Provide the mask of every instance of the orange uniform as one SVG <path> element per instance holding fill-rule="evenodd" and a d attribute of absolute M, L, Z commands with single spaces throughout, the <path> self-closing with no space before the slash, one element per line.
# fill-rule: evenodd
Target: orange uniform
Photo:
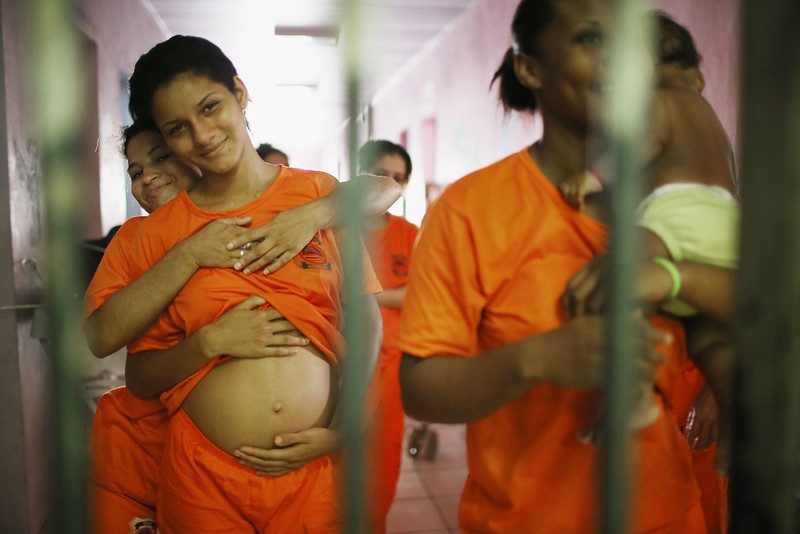
<path fill-rule="evenodd" d="M 159 479 L 159 465 L 161 460 L 168 421 L 167 412 L 158 400 L 142 400 L 131 394 L 126 387 L 118 387 L 104 394 L 99 400 L 93 422 L 90 445 L 92 464 L 90 488 L 92 516 L 92 532 L 99 534 L 151 534 L 155 532 L 156 507 Z"/>
<path fill-rule="evenodd" d="M 379 357 L 372 384 L 371 401 L 375 412 L 370 463 L 371 483 L 372 533 L 385 533 L 386 518 L 394 498 L 399 474 L 403 444 L 404 416 L 399 386 L 399 366 L 401 353 L 396 344 L 396 336 L 400 321 L 401 309 L 381 306 L 380 310 L 383 324 L 383 336 Z M 412 250 L 418 233 L 418 227 L 400 217 L 388 214 L 388 222 L 384 227 L 371 231 L 368 240 L 369 251 L 383 289 L 394 289 L 407 285 Z"/>
<path fill-rule="evenodd" d="M 142 400 L 132 395 L 124 386 L 107 392 L 99 400 L 93 421 L 90 446 L 92 465 L 90 488 L 92 531 L 98 534 L 147 534 L 155 532 L 156 505 L 158 486 L 158 470 L 168 421 L 167 412 L 158 400 Z M 144 217 L 134 217 L 125 222 L 111 241 L 86 292 L 84 300 L 84 318 L 99 308 L 111 294 L 129 284 L 131 280 L 128 257 L 131 241 Z"/>
<path fill-rule="evenodd" d="M 559 327 L 565 321 L 559 302 L 568 281 L 589 259 L 605 250 L 608 231 L 602 224 L 569 207 L 524 149 L 451 185 L 428 212 L 417 247 L 397 343 L 403 352 L 422 357 L 441 355 L 468 357 Z M 467 424 L 467 442 L 469 474 L 461 499 L 459 522 L 463 532 L 595 533 L 598 522 L 598 448 L 581 443 L 577 434 L 595 422 L 599 401 L 597 393 L 560 388 L 542 382 L 483 419 Z M 634 435 L 635 460 L 631 494 L 633 533 L 706 533 L 688 447 L 670 408 L 686 357 L 683 332 L 678 322 L 656 316 L 655 325 L 672 333 L 676 342 L 661 349 L 668 360 L 659 373 L 657 402 L 664 408 L 657 422 Z"/>
<path fill-rule="evenodd" d="M 190 279 L 159 319 L 136 341 L 129 346 L 129 352 L 167 349 L 219 317 L 252 294 L 260 295 L 296 327 L 336 366 L 344 343 L 339 330 L 341 316 L 339 294 L 342 282 L 341 261 L 333 233 L 327 229 L 318 233 L 293 261 L 268 276 L 243 274 L 231 269 L 201 269 Z M 266 488 L 253 470 L 245 467 L 207 441 L 197 448 L 200 432 L 182 411 L 171 420 L 162 467 L 162 484 L 159 495 L 159 527 L 164 532 L 238 532 L 241 525 L 229 519 L 236 515 L 255 525 L 270 525 L 270 532 L 286 527 L 277 511 L 269 507 L 265 497 L 261 507 L 250 508 L 247 500 Z M 338 182 L 327 174 L 283 167 L 271 187 L 255 200 L 239 208 L 222 212 L 207 212 L 194 205 L 185 192 L 155 212 L 143 223 L 131 248 L 131 264 L 140 275 L 157 262 L 172 247 L 214 219 L 250 215 L 254 226 L 263 225 L 281 212 L 324 196 L 333 190 Z M 337 507 L 319 507 L 319 502 L 310 496 L 319 492 L 298 489 L 298 483 L 318 484 L 332 496 L 334 469 L 326 469 L 313 477 L 307 474 L 319 464 L 313 462 L 290 477 L 277 477 L 272 491 L 283 483 L 287 500 L 281 500 L 274 494 L 276 506 L 302 510 L 303 519 L 317 526 L 339 520 Z M 172 414 L 176 413 L 189 393 L 223 358 L 217 358 L 162 395 L 161 399 Z M 366 292 L 380 292 L 380 285 L 369 269 L 365 280 Z M 184 499 L 195 485 L 203 487 L 196 498 Z M 229 487 L 240 487 L 239 499 L 227 491 Z M 262 488 L 251 495 L 245 487 Z M 220 505 L 228 511 L 220 513 Z"/>
<path fill-rule="evenodd" d="M 101 307 L 105 300 L 115 292 L 125 287 L 132 281 L 128 256 L 131 244 L 137 231 L 145 217 L 132 217 L 124 222 L 111 241 L 105 251 L 102 259 L 84 295 L 84 318 L 88 316 Z"/>
<path fill-rule="evenodd" d="M 183 410 L 179 410 L 171 419 L 164 455 L 162 478 L 162 493 L 169 495 L 169 502 L 159 501 L 159 533 L 200 534 L 269 532 L 279 534 L 309 533 L 339 534 L 341 530 L 342 505 L 338 490 L 340 483 L 340 455 L 328 455 L 314 460 L 302 468 L 278 477 L 256 476 L 251 469 L 240 464 L 238 459 L 221 451 L 202 434 Z M 175 482 L 180 484 L 176 487 L 170 487 Z"/>

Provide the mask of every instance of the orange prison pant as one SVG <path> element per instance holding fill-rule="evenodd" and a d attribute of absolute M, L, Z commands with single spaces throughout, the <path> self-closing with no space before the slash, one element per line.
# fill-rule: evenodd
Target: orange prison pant
<path fill-rule="evenodd" d="M 386 519 L 394 499 L 400 470 L 404 435 L 404 414 L 399 383 L 399 358 L 393 358 L 384 364 L 380 362 L 375 372 L 370 392 L 370 398 L 376 414 L 372 419 L 369 453 L 369 492 L 371 515 L 370 534 L 382 534 L 386 532 Z"/>
<path fill-rule="evenodd" d="M 91 532 L 95 534 L 156 534 L 156 514 L 155 507 L 137 501 L 130 497 L 108 489 L 100 485 L 94 479 L 90 484 L 90 500 L 92 524 Z"/>
<path fill-rule="evenodd" d="M 157 400 L 142 400 L 135 397 L 123 386 L 105 393 L 99 400 L 93 421 L 90 446 L 92 470 L 89 488 L 89 496 L 91 511 L 91 532 L 95 534 L 149 534 L 155 532 L 156 504 L 160 461 L 164 438 L 168 425 L 168 414 Z"/>
<path fill-rule="evenodd" d="M 329 455 L 318 459 L 298 470 L 279 477 L 258 477 L 251 468 L 241 465 L 238 460 L 218 448 L 203 435 L 184 411 L 180 410 L 173 417 L 170 425 L 162 463 L 162 474 L 158 504 L 158 522 L 160 534 L 237 534 L 256 533 L 285 534 L 304 533 L 339 534 L 342 530 L 342 509 L 340 498 L 338 472 L 339 457 Z"/>

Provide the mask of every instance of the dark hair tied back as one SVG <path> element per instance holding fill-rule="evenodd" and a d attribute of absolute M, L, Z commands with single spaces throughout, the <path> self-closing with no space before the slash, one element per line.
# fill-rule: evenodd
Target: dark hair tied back
<path fill-rule="evenodd" d="M 499 98 L 506 110 L 528 111 L 532 112 L 537 109 L 536 99 L 531 90 L 523 85 L 517 77 L 514 66 L 515 54 L 520 53 L 533 57 L 539 57 L 539 39 L 542 33 L 552 21 L 554 16 L 554 9 L 551 0 L 522 0 L 518 6 L 511 27 L 514 46 L 508 49 L 500 65 L 492 78 L 492 85 L 499 80 Z"/>

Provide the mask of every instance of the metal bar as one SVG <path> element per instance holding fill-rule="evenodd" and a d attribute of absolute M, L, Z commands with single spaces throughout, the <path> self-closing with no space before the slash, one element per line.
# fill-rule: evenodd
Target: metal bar
<path fill-rule="evenodd" d="M 362 412 L 362 405 L 369 378 L 364 371 L 368 368 L 363 332 L 366 325 L 363 309 L 362 256 L 361 242 L 362 203 L 361 192 L 359 188 L 347 190 L 344 219 L 346 234 L 344 256 L 346 306 L 345 311 L 345 338 L 348 346 L 344 366 L 344 389 L 342 393 L 345 454 L 345 506 L 346 532 L 356 534 L 367 532 L 366 524 L 367 510 L 364 467 L 365 449 Z M 360 144 L 358 119 L 360 110 L 361 28 L 361 0 L 346 0 L 344 7 L 343 26 L 346 30 L 343 41 L 345 61 L 345 77 L 348 113 L 347 140 L 349 179 L 357 176 L 357 152 Z"/>
<path fill-rule="evenodd" d="M 37 135 L 42 155 L 47 237 L 46 248 L 49 305 L 52 311 L 51 334 L 53 352 L 57 425 L 56 445 L 59 457 L 57 523 L 60 532 L 81 533 L 86 531 L 85 495 L 86 481 L 86 412 L 82 392 L 81 380 L 85 373 L 80 362 L 83 353 L 79 333 L 80 308 L 75 293 L 78 286 L 79 273 L 75 249 L 79 234 L 81 209 L 78 195 L 81 171 L 80 159 L 85 97 L 84 80 L 77 29 L 72 22 L 76 7 L 70 0 L 32 0 L 29 5 L 31 17 L 31 72 L 34 83 Z"/>
<path fill-rule="evenodd" d="M 735 534 L 754 533 L 793 534 L 797 531 L 796 502 L 798 455 L 800 448 L 800 309 L 800 210 L 800 36 L 795 29 L 800 17 L 800 4 L 795 0 L 764 0 L 757 2 L 742 2 L 743 53 L 742 122 L 742 196 L 741 260 L 737 288 L 737 319 L 734 331 L 738 351 L 733 412 L 733 451 L 731 493 L 731 532 Z"/>
<path fill-rule="evenodd" d="M 631 281 L 635 275 L 635 264 L 640 257 L 635 228 L 634 212 L 641 192 L 640 143 L 644 129 L 644 119 L 649 100 L 652 59 L 647 52 L 650 44 L 650 29 L 642 20 L 642 0 L 616 0 L 614 7 L 613 28 L 610 55 L 610 85 L 613 89 L 609 96 L 610 131 L 615 163 L 614 185 L 612 191 L 611 285 L 609 333 L 609 351 L 607 363 L 605 396 L 607 407 L 606 423 L 602 448 L 601 509 L 601 531 L 610 534 L 621 534 L 629 531 L 630 463 L 631 456 L 629 423 L 631 408 L 637 392 L 633 383 L 632 362 L 636 355 L 631 323 L 633 310 Z"/>

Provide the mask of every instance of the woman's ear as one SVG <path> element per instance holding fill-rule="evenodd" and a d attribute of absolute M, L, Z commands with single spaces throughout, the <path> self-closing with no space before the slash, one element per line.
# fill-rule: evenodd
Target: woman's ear
<path fill-rule="evenodd" d="M 517 77 L 521 84 L 527 88 L 532 90 L 541 88 L 541 70 L 538 61 L 534 58 L 523 53 L 517 53 L 514 57 L 514 69 Z"/>
<path fill-rule="evenodd" d="M 702 72 L 698 68 L 697 72 L 697 76 L 698 92 L 702 93 L 705 87 L 706 81 L 705 83 L 705 78 Z"/>
<path fill-rule="evenodd" d="M 249 95 L 246 87 L 244 83 L 239 76 L 234 76 L 234 94 L 236 98 L 239 103 L 242 110 L 246 110 L 249 100 Z"/>

